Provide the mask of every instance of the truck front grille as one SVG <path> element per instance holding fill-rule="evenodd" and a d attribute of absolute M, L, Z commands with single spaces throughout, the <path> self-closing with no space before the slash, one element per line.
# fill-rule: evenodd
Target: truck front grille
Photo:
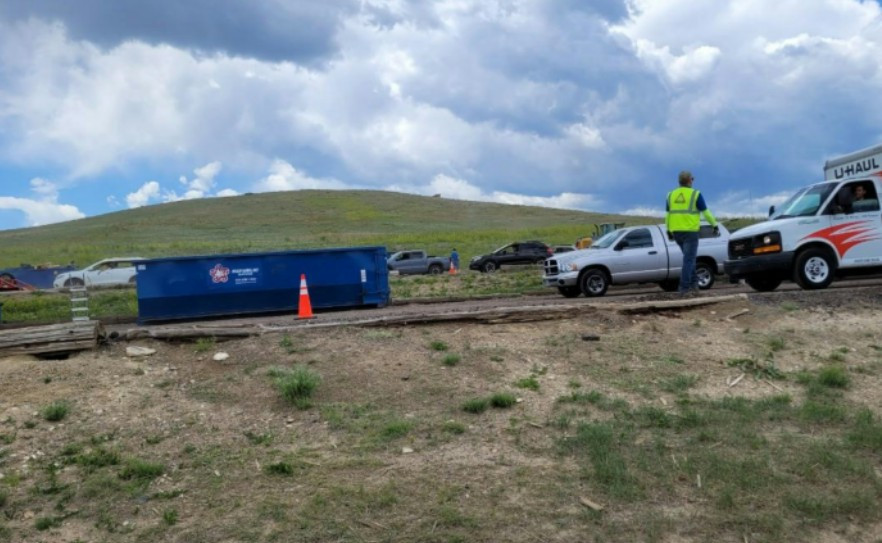
<path fill-rule="evenodd" d="M 730 240 L 728 246 L 728 255 L 730 260 L 736 260 L 753 255 L 752 238 L 742 238 L 744 239 Z"/>
<path fill-rule="evenodd" d="M 546 276 L 554 276 L 558 275 L 559 271 L 558 265 L 556 259 L 547 259 L 544 263 L 544 271 Z"/>

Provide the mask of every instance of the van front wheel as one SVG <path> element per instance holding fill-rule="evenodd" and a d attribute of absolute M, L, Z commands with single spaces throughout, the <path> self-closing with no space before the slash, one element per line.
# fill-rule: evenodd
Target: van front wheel
<path fill-rule="evenodd" d="M 756 275 L 754 276 L 745 277 L 745 281 L 750 287 L 759 292 L 769 292 L 773 291 L 782 283 L 783 279 L 779 277 L 771 276 L 773 277 Z"/>
<path fill-rule="evenodd" d="M 835 260 L 828 251 L 815 248 L 810 248 L 800 253 L 797 257 L 795 263 L 794 280 L 804 289 L 810 290 L 827 288 L 833 281 L 836 266 Z"/>

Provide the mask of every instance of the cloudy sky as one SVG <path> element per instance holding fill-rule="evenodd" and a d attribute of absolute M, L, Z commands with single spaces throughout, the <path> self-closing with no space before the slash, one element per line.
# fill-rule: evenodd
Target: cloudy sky
<path fill-rule="evenodd" d="M 797 186 L 820 180 L 824 159 L 882 142 L 882 8 L 877 0 L 727 0 L 283 0 L 76 0 L 1 0 L 0 5 L 0 229 L 19 228 L 177 200 L 307 188 L 391 190 L 456 198 L 611 212 L 659 213 L 680 169 L 691 169 L 712 210 L 721 215 L 761 213 Z"/>

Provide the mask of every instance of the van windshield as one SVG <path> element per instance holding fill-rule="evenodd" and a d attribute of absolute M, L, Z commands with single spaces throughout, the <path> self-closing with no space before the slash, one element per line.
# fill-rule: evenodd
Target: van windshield
<path fill-rule="evenodd" d="M 604 249 L 610 247 L 619 236 L 621 234 L 621 230 L 610 232 L 604 235 L 597 240 L 592 243 L 589 249 Z"/>
<path fill-rule="evenodd" d="M 777 209 L 770 219 L 774 220 L 792 217 L 810 216 L 815 215 L 820 207 L 837 185 L 836 182 L 817 184 L 801 189 Z"/>

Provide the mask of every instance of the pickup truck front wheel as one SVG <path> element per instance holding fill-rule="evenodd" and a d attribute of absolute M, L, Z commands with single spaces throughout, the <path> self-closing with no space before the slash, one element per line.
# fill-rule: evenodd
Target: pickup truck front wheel
<path fill-rule="evenodd" d="M 794 280 L 804 289 L 823 289 L 828 287 L 832 283 L 836 266 L 835 261 L 829 252 L 815 248 L 810 248 L 798 254 L 795 263 Z"/>
<path fill-rule="evenodd" d="M 770 292 L 775 290 L 782 282 L 784 278 L 773 276 L 768 276 L 754 275 L 752 276 L 745 277 L 745 282 L 753 289 L 760 292 Z"/>
<path fill-rule="evenodd" d="M 609 287 L 610 281 L 606 273 L 599 269 L 589 269 L 580 276 L 579 282 L 579 286 L 583 294 L 588 297 L 596 297 L 603 296 Z"/>
<path fill-rule="evenodd" d="M 436 275 L 440 275 L 443 271 L 443 267 L 439 264 L 433 264 L 429 266 L 428 270 L 429 274 Z"/>
<path fill-rule="evenodd" d="M 582 293 L 580 287 L 576 286 L 562 286 L 557 288 L 560 294 L 567 298 L 575 298 L 579 297 Z"/>

